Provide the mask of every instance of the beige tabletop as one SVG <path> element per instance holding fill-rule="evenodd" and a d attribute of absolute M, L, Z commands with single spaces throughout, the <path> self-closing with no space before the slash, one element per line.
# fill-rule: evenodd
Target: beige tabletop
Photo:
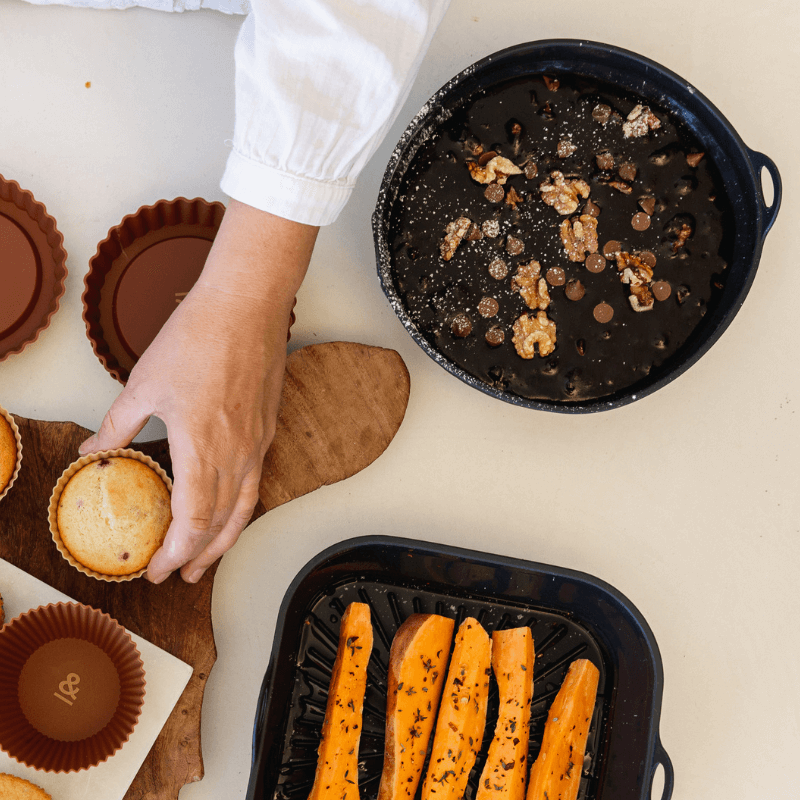
<path fill-rule="evenodd" d="M 799 392 L 800 289 L 795 218 L 799 219 L 800 113 L 798 105 L 800 5 L 791 0 L 759 4 L 750 0 L 550 4 L 517 0 L 453 0 L 399 118 L 367 169 L 341 219 L 321 232 L 307 281 L 300 291 L 291 346 L 342 339 L 395 348 L 411 372 L 412 392 L 406 420 L 388 451 L 362 474 L 271 511 L 248 530 L 217 572 L 213 611 L 219 658 L 207 685 L 202 732 L 206 777 L 181 791 L 182 800 L 243 797 L 248 778 L 254 705 L 268 660 L 278 607 L 291 578 L 317 551 L 351 536 L 381 533 L 447 543 L 576 569 L 600 577 L 625 594 L 646 617 L 660 646 L 665 678 L 660 736 L 674 763 L 676 799 L 797 798 L 797 755 L 800 750 L 800 613 Z M 570 37 L 606 42 L 644 54 L 681 75 L 717 104 L 749 147 L 774 158 L 785 181 L 783 209 L 765 244 L 757 277 L 743 307 L 719 342 L 689 372 L 656 393 L 616 411 L 582 416 L 547 414 L 507 405 L 470 388 L 439 368 L 410 339 L 384 298 L 376 277 L 370 218 L 385 164 L 400 133 L 425 100 L 451 76 L 482 56 L 520 41 Z M 97 426 L 120 388 L 97 361 L 85 336 L 79 295 L 89 259 L 110 227 L 141 205 L 180 195 L 222 199 L 218 184 L 232 130 L 233 45 L 240 21 L 210 11 L 172 16 L 150 11 L 96 12 L 0 2 L 0 172 L 29 188 L 57 219 L 69 254 L 66 294 L 51 327 L 30 348 L 0 364 L 0 404 L 24 416 Z M 155 422 L 144 435 L 164 435 Z"/>

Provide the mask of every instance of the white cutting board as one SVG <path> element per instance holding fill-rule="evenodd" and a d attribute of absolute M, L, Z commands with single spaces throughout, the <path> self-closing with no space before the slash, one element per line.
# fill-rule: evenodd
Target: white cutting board
<path fill-rule="evenodd" d="M 53 800 L 122 800 L 149 751 L 192 675 L 192 667 L 129 631 L 140 653 L 145 669 L 146 691 L 141 716 L 129 740 L 116 754 L 100 765 L 75 773 L 63 774 L 39 771 L 21 764 L 0 750 L 0 773 L 5 772 L 25 779 L 40 786 L 53 796 Z M 33 608 L 51 603 L 73 601 L 69 597 L 0 558 L 0 592 L 3 598 L 7 622 L 20 614 Z"/>

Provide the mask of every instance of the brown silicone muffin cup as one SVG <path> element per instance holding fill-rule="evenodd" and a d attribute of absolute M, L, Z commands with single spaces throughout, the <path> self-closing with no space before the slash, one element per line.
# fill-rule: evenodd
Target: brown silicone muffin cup
<path fill-rule="evenodd" d="M 56 546 L 63 557 L 76 569 L 86 575 L 102 581 L 113 582 L 129 581 L 142 576 L 146 573 L 146 567 L 134 573 L 127 575 L 107 575 L 88 568 L 76 560 L 64 544 L 61 538 L 57 522 L 58 503 L 62 493 L 70 479 L 75 473 L 88 464 L 105 458 L 122 457 L 132 458 L 149 466 L 164 482 L 171 494 L 172 490 L 172 481 L 160 465 L 148 456 L 132 449 L 125 448 L 94 453 L 80 458 L 67 467 L 60 477 L 52 493 L 48 509 L 48 520 L 51 533 Z"/>
<path fill-rule="evenodd" d="M 17 453 L 17 457 L 16 466 L 7 485 L 3 488 L 0 488 L 0 502 L 4 498 L 13 485 L 21 469 L 22 457 L 22 444 L 18 426 L 10 413 L 0 406 L 0 416 L 6 420 L 10 426 L 15 438 Z"/>
<path fill-rule="evenodd" d="M 0 255 L 0 293 L 5 294 L 4 303 L 0 305 L 0 362 L 17 353 L 36 340 L 42 331 L 47 328 L 65 290 L 64 284 L 67 273 L 66 262 L 67 254 L 63 246 L 63 236 L 57 229 L 55 219 L 47 213 L 45 206 L 36 200 L 31 192 L 21 188 L 18 183 L 0 176 L 0 241 L 2 248 Z"/>
<path fill-rule="evenodd" d="M 199 276 L 223 218 L 225 207 L 221 202 L 210 203 L 200 198 L 190 199 L 180 197 L 170 201 L 162 200 L 123 218 L 119 225 L 110 229 L 107 238 L 99 243 L 84 282 L 83 315 L 88 337 L 96 354 L 105 368 L 116 379 L 125 385 L 134 365 Z"/>
<path fill-rule="evenodd" d="M 122 747 L 138 722 L 145 695 L 145 673 L 139 652 L 127 631 L 107 614 L 78 603 L 59 603 L 39 607 L 17 617 L 0 630 L 0 748 L 20 763 L 47 772 L 71 772 L 86 769 L 105 761 Z M 41 652 L 45 648 L 59 647 L 59 655 L 49 660 L 54 672 L 39 671 L 31 677 L 32 669 L 25 669 L 30 659 L 45 656 L 52 650 Z M 110 719 L 101 729 L 82 738 L 72 738 L 94 728 L 110 715 Z M 118 679 L 118 700 L 113 711 L 115 675 Z M 59 739 L 41 731 L 42 726 L 51 734 L 59 726 Z M 104 681 L 97 676 L 110 674 L 112 680 Z"/>

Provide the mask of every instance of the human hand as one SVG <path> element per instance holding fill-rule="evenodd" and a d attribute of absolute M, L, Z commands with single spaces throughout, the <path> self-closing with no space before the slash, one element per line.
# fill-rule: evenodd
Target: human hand
<path fill-rule="evenodd" d="M 263 460 L 274 434 L 286 358 L 286 335 L 294 296 L 304 276 L 318 229 L 289 221 L 232 201 L 200 278 L 132 370 L 129 381 L 105 417 L 99 431 L 80 446 L 81 454 L 127 446 L 153 414 L 166 423 L 173 466 L 172 522 L 162 546 L 154 555 L 146 573 L 151 582 L 160 583 L 179 567 L 184 580 L 196 583 L 208 567 L 234 544 L 250 517 L 257 500 Z"/>

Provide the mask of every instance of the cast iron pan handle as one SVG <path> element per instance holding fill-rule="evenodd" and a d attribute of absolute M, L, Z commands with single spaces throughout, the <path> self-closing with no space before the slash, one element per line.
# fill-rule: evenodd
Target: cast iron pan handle
<path fill-rule="evenodd" d="M 670 759 L 659 739 L 657 739 L 654 751 L 653 766 L 650 777 L 650 785 L 651 789 L 656 770 L 659 764 L 664 768 L 664 785 L 661 800 L 670 800 L 673 792 L 674 784 L 674 776 L 673 767 Z"/>
<path fill-rule="evenodd" d="M 765 225 L 762 239 L 766 237 L 774 222 L 781 204 L 782 192 L 782 183 L 780 174 L 775 164 L 770 158 L 759 152 L 747 148 L 750 160 L 757 177 L 757 185 L 761 188 L 761 168 L 766 168 L 771 177 L 774 189 L 773 205 L 767 206 L 764 200 L 763 190 L 760 191 L 762 204 L 765 215 Z"/>

